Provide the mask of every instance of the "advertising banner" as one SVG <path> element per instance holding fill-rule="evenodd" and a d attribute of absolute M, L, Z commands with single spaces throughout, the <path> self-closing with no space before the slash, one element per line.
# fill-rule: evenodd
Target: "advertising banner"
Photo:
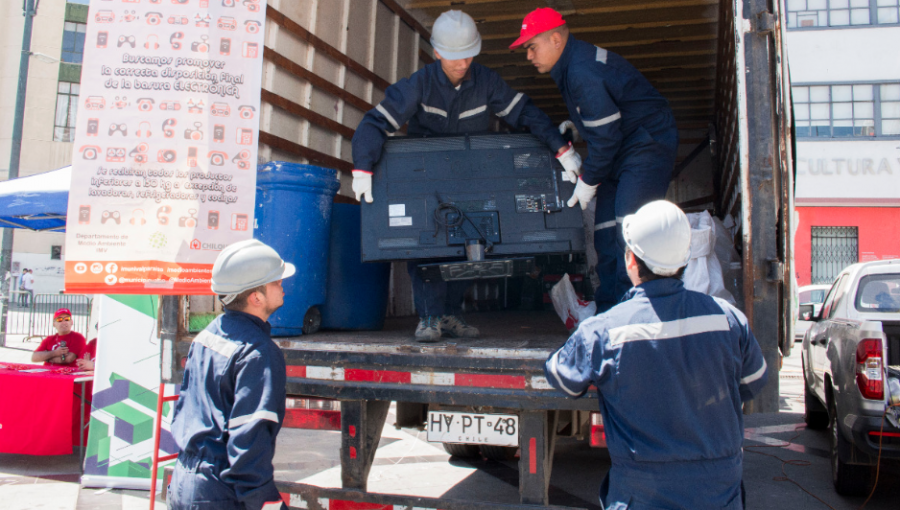
<path fill-rule="evenodd" d="M 91 0 L 84 53 L 67 224 L 65 282 L 66 292 L 124 294 L 208 294 L 212 263 L 223 246 L 251 237 L 254 210 L 265 0 Z"/>
<path fill-rule="evenodd" d="M 146 295 L 112 295 L 95 297 L 94 307 L 100 308 L 90 424 L 82 481 L 83 486 L 140 489 L 150 489 L 154 426 L 160 378 L 160 353 L 157 329 L 157 297 Z M 179 451 L 169 430 L 174 406 L 166 402 L 163 407 L 162 430 L 160 437 L 161 456 Z M 175 394 L 176 389 L 167 386 L 167 395 Z"/>

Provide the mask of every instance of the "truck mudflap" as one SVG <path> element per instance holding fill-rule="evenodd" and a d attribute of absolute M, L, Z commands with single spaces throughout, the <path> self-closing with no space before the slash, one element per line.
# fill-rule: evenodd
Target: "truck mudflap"
<path fill-rule="evenodd" d="M 276 485 L 285 503 L 292 509 L 315 510 L 326 510 L 338 508 L 342 510 L 504 510 L 577 510 L 581 507 L 557 506 L 546 506 L 526 504 L 481 503 L 448 499 L 370 493 L 346 489 L 325 488 L 304 484 L 276 481 Z"/>

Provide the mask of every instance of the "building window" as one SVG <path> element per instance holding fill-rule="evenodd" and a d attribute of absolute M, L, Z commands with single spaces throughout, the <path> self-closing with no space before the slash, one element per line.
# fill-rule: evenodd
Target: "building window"
<path fill-rule="evenodd" d="M 900 84 L 884 84 L 880 86 L 880 107 L 882 130 L 883 135 L 888 136 L 896 136 L 900 135 Z"/>
<path fill-rule="evenodd" d="M 811 264 L 811 284 L 831 284 L 844 268 L 858 261 L 858 227 L 811 227 Z"/>
<path fill-rule="evenodd" d="M 58 89 L 56 107 L 56 114 L 54 122 L 54 133 L 53 137 L 54 141 L 67 142 L 73 142 L 75 135 L 75 122 L 77 113 L 79 89 L 80 85 L 76 83 L 58 82 Z"/>
<path fill-rule="evenodd" d="M 52 260 L 61 260 L 62 256 L 62 246 L 60 245 L 52 245 L 51 247 L 50 258 Z"/>
<path fill-rule="evenodd" d="M 878 24 L 895 24 L 900 23 L 900 0 L 877 0 L 877 20 Z"/>
<path fill-rule="evenodd" d="M 813 85 L 792 87 L 796 136 L 800 138 L 865 138 L 895 136 L 900 135 L 900 84 L 848 84 L 846 85 Z"/>
<path fill-rule="evenodd" d="M 878 24 L 895 24 L 900 23 L 900 0 L 786 0 L 788 28 L 836 27 L 859 26 Z"/>
<path fill-rule="evenodd" d="M 86 24 L 82 23 L 69 22 L 67 21 L 64 25 L 61 60 L 68 63 L 81 64 L 83 60 L 84 46 L 86 30 Z"/>

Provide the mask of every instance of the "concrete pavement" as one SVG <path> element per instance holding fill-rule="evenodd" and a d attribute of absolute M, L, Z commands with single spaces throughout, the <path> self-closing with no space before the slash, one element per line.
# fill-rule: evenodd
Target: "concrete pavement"
<path fill-rule="evenodd" d="M 831 483 L 828 432 L 806 430 L 803 421 L 803 393 L 799 343 L 781 371 L 781 413 L 749 415 L 745 420 L 745 483 L 748 509 L 857 509 L 866 498 L 844 498 L 836 494 Z M 503 462 L 451 460 L 439 444 L 426 442 L 425 433 L 412 429 L 396 429 L 389 424 L 385 429 L 369 480 L 370 491 L 493 502 L 514 502 L 518 500 L 518 474 L 516 461 Z M 80 467 L 75 456 L 39 457 L 0 454 L 0 509 L 109 510 L 147 508 L 147 492 L 80 488 L 78 484 Z M 275 465 L 277 478 L 331 487 L 340 487 L 338 451 L 340 440 L 338 432 L 284 430 L 279 437 Z M 601 480 L 610 467 L 606 451 L 593 449 L 571 439 L 563 439 L 557 446 L 551 483 L 551 503 L 598 509 L 596 494 Z M 881 479 L 867 509 L 896 509 L 900 504 L 900 472 L 895 464 L 883 469 Z M 28 362 L 30 352 L 14 349 L 0 349 L 0 361 Z"/>

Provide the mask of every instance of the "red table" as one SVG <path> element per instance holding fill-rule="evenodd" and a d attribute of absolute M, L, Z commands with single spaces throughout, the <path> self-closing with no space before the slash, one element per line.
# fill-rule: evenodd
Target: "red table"
<path fill-rule="evenodd" d="M 71 455 L 74 447 L 84 445 L 84 436 L 79 440 L 79 430 L 83 430 L 87 412 L 91 409 L 81 397 L 84 392 L 89 400 L 91 394 L 84 388 L 93 378 L 74 368 L 55 367 L 6 363 L 0 363 L 0 453 L 39 455 Z"/>

